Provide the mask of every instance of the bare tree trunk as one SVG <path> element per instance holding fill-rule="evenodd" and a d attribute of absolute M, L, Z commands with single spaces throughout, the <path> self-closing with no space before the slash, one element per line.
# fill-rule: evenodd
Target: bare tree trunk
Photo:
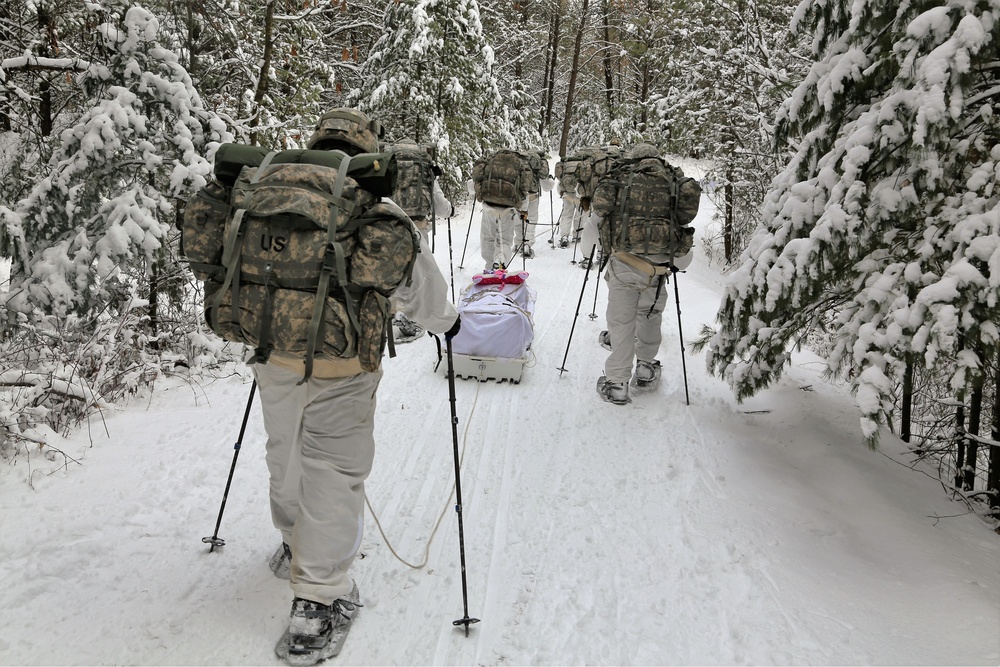
<path fill-rule="evenodd" d="M 559 0 L 552 17 L 548 50 L 548 59 L 545 77 L 544 90 L 544 97 L 545 105 L 542 116 L 539 132 L 543 134 L 545 129 L 551 127 L 554 102 L 554 94 L 556 75 L 555 75 L 558 58 L 561 26 L 561 20 L 566 10 L 567 0 Z"/>
<path fill-rule="evenodd" d="M 47 137 L 52 134 L 54 123 L 51 95 L 51 85 L 48 79 L 42 78 L 38 86 L 39 96 L 39 132 L 41 137 Z M 57 36 L 54 23 L 51 17 L 43 6 L 38 6 L 37 25 L 45 34 L 45 38 L 38 45 L 38 56 L 47 57 L 51 55 L 50 45 L 57 45 Z"/>
<path fill-rule="evenodd" d="M 907 355 L 902 387 L 900 437 L 905 442 L 910 442 L 911 438 L 912 407 L 913 397 L 913 383 L 914 365 L 912 355 Z"/>
<path fill-rule="evenodd" d="M 580 22 L 576 37 L 570 73 L 570 78 L 567 93 L 566 108 L 564 118 L 559 150 L 561 156 L 566 155 L 574 105 L 576 84 L 579 72 L 579 62 L 589 5 L 589 0 L 583 0 L 582 5 Z"/>
<path fill-rule="evenodd" d="M 969 425 L 968 432 L 973 436 L 979 436 L 983 396 L 983 379 L 982 374 L 978 374 L 975 378 L 970 399 Z M 967 438 L 966 452 L 965 456 L 966 462 L 962 475 L 962 489 L 971 492 L 974 488 L 978 454 L 978 440 L 974 438 Z M 981 345 L 977 345 L 977 352 L 982 360 Z"/>
<path fill-rule="evenodd" d="M 734 187 L 732 181 L 733 177 L 732 166 L 727 164 L 725 175 L 726 183 L 724 191 L 725 208 L 724 239 L 724 255 L 727 265 L 732 263 L 734 250 L 735 220 L 734 221 L 735 198 Z"/>
<path fill-rule="evenodd" d="M 603 51 L 602 62 L 604 72 L 605 86 L 605 94 L 607 107 L 608 117 L 613 119 L 615 106 L 614 93 L 615 86 L 613 72 L 613 60 L 610 45 L 611 47 L 610 15 L 609 0 L 602 0 L 603 22 L 602 29 L 605 43 L 605 47 Z"/>
<path fill-rule="evenodd" d="M 193 77 L 197 77 L 196 28 L 196 24 L 194 18 L 194 12 L 193 8 L 194 0 L 187 0 L 186 4 L 187 14 L 187 43 L 189 58 L 188 67 L 187 67 L 189 74 Z"/>
<path fill-rule="evenodd" d="M 990 447 L 989 464 L 987 475 L 987 489 L 989 493 L 990 503 L 995 517 L 1000 517 L 1000 446 L 995 445 Z M 994 370 L 994 391 L 993 416 L 991 438 L 995 441 L 1000 441 L 1000 357 L 998 357 L 998 363 Z"/>
<path fill-rule="evenodd" d="M 266 10 L 264 32 L 264 49 L 260 72 L 254 99 L 254 110 L 249 125 L 252 129 L 259 126 L 261 105 L 268 89 L 269 75 L 273 46 L 273 31 L 275 4 L 275 0 L 268 0 Z M 250 145 L 257 146 L 258 133 L 255 128 L 250 135 Z"/>

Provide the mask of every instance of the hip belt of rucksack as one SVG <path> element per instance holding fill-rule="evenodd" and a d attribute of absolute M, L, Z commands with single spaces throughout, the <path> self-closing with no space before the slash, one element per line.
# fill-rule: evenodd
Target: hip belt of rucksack
<path fill-rule="evenodd" d="M 663 264 L 658 264 L 651 262 L 644 258 L 624 251 L 614 251 L 611 256 L 642 273 L 649 276 L 662 276 L 668 273 L 669 269 L 669 263 Z"/>

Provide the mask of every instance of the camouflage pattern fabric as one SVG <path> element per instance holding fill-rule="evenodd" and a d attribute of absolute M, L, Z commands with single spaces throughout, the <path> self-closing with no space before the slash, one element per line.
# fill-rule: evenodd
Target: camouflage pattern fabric
<path fill-rule="evenodd" d="M 605 148 L 595 147 L 586 149 L 586 155 L 577 170 L 577 176 L 583 198 L 592 199 L 599 181 L 611 172 L 616 161 L 620 156 L 620 148 L 616 146 L 610 146 Z"/>
<path fill-rule="evenodd" d="M 687 226 L 696 216 L 700 201 L 701 188 L 694 179 L 684 177 L 682 171 L 656 157 L 621 163 L 599 182 L 592 200 L 593 211 L 602 218 L 598 226 L 602 247 L 642 255 L 665 254 L 677 257 L 687 254 L 692 247 L 694 230 Z"/>
<path fill-rule="evenodd" d="M 332 141 L 345 142 L 366 153 L 375 153 L 379 151 L 379 140 L 382 134 L 382 127 L 376 122 L 371 120 L 364 114 L 353 109 L 336 109 L 322 115 L 318 120 L 314 131 L 307 143 L 307 148 L 311 149 L 325 141 Z"/>
<path fill-rule="evenodd" d="M 578 182 L 577 175 L 578 168 L 581 164 L 582 158 L 576 157 L 566 157 L 556 164 L 554 169 L 555 173 L 555 178 L 559 181 L 560 191 L 564 193 L 571 193 L 575 191 Z"/>
<path fill-rule="evenodd" d="M 219 263 L 221 270 L 200 272 L 206 289 L 205 316 L 213 330 L 225 339 L 255 347 L 259 359 L 266 359 L 272 349 L 304 356 L 308 375 L 313 357 L 358 358 L 364 371 L 378 369 L 389 327 L 389 295 L 409 277 L 420 243 L 408 216 L 397 206 L 381 201 L 337 169 L 310 163 L 265 163 L 263 167 L 242 169 L 225 207 L 201 203 L 217 189 L 192 199 L 185 214 L 185 251 Z"/>
<path fill-rule="evenodd" d="M 520 207 L 527 196 L 529 186 L 533 176 L 527 160 L 518 152 L 510 150 L 500 150 L 488 158 L 475 164 L 472 175 L 477 199 L 491 205 L 509 207 Z"/>
<path fill-rule="evenodd" d="M 224 234 L 224 225 L 220 223 L 226 220 L 231 212 L 230 198 L 231 190 L 213 179 L 190 199 L 185 206 L 181 224 L 180 250 L 182 255 L 186 258 L 196 278 L 202 281 L 212 279 L 221 280 L 224 269 L 222 265 L 222 253 Z"/>
<path fill-rule="evenodd" d="M 392 146 L 391 151 L 396 157 L 398 172 L 395 191 L 392 198 L 408 216 L 415 220 L 420 219 L 429 219 L 433 211 L 432 204 L 434 177 L 432 161 L 426 149 L 412 142 L 401 142 Z"/>

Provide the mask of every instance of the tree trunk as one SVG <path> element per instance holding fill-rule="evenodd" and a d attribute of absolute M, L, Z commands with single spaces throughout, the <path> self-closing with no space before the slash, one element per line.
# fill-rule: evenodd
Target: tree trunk
<path fill-rule="evenodd" d="M 186 6 L 187 14 L 187 44 L 189 60 L 187 69 L 192 78 L 197 80 L 198 76 L 197 67 L 196 40 L 196 24 L 194 18 L 194 12 L 193 8 L 194 0 L 187 0 Z"/>
<path fill-rule="evenodd" d="M 566 155 L 574 105 L 576 84 L 579 73 L 579 62 L 583 39 L 585 31 L 586 19 L 589 7 L 589 0 L 583 0 L 582 5 L 580 22 L 576 37 L 570 73 L 565 112 L 559 150 L 561 156 Z"/>
<path fill-rule="evenodd" d="M 51 95 L 51 84 L 43 73 L 38 87 L 39 95 L 39 132 L 42 137 L 47 137 L 52 134 L 54 123 Z M 48 57 L 52 55 L 49 45 L 55 45 L 57 37 L 53 20 L 44 7 L 39 6 L 37 17 L 37 26 L 46 37 L 39 43 L 37 52 L 39 56 Z"/>
<path fill-rule="evenodd" d="M 725 209 L 724 238 L 724 255 L 727 266 L 733 262 L 735 225 L 734 219 L 735 199 L 734 187 L 732 182 L 733 174 L 731 165 L 727 165 L 725 176 L 726 183 L 724 191 Z"/>
<path fill-rule="evenodd" d="M 975 378 L 970 399 L 969 426 L 967 432 L 974 436 L 979 436 L 982 410 L 983 392 L 983 377 L 980 372 Z M 974 438 L 967 438 L 965 458 L 966 463 L 962 472 L 962 483 L 961 488 L 966 491 L 974 490 L 978 453 L 978 440 Z M 981 346 L 977 346 L 977 352 L 982 360 Z"/>
<path fill-rule="evenodd" d="M 956 488 L 961 488 L 963 483 L 963 475 L 965 464 L 966 441 L 965 422 L 965 413 L 964 396 L 962 396 L 956 411 L 956 462 L 953 482 Z"/>
<path fill-rule="evenodd" d="M 614 90 L 613 61 L 610 47 L 611 43 L 610 24 L 610 15 L 609 0 L 603 0 L 602 6 L 603 16 L 603 24 L 602 28 L 605 44 L 602 59 L 605 83 L 605 93 L 608 117 L 614 119 Z"/>
<path fill-rule="evenodd" d="M 903 441 L 909 443 L 911 439 L 912 406 L 913 398 L 913 382 L 914 364 L 912 355 L 907 355 L 902 387 L 900 436 Z"/>
<path fill-rule="evenodd" d="M 254 107 L 249 125 L 252 129 L 259 126 L 261 107 L 268 88 L 270 66 L 273 47 L 273 29 L 275 5 L 275 0 L 268 0 L 266 10 L 264 32 L 264 48 L 260 72 L 254 99 Z M 257 146 L 258 134 L 255 128 L 250 135 L 250 145 Z"/>
<path fill-rule="evenodd" d="M 987 477 L 987 489 L 989 493 L 990 503 L 994 517 L 1000 517 L 1000 446 L 992 445 L 990 449 Z M 998 356 L 998 363 L 994 371 L 994 391 L 993 416 L 991 438 L 995 441 L 1000 441 L 1000 356 Z"/>
<path fill-rule="evenodd" d="M 556 75 L 556 71 L 561 33 L 561 20 L 566 11 L 567 0 L 560 0 L 554 16 L 550 38 L 550 50 L 547 74 L 546 106 L 543 117 L 541 132 L 546 128 L 551 127 Z M 566 156 L 560 153 L 561 158 Z"/>

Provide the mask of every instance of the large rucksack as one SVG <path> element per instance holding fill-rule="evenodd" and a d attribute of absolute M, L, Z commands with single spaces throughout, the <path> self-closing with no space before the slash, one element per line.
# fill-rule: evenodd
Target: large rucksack
<path fill-rule="evenodd" d="M 395 191 L 391 199 L 408 215 L 414 220 L 431 218 L 433 212 L 433 193 L 434 181 L 433 164 L 430 156 L 425 148 L 411 142 L 400 142 L 392 146 L 390 150 L 395 155 L 398 172 Z"/>
<path fill-rule="evenodd" d="M 585 156 L 578 167 L 576 173 L 581 189 L 581 196 L 587 199 L 592 199 L 600 180 L 610 173 L 615 163 L 620 157 L 621 149 L 615 145 L 606 147 L 595 147 L 589 148 L 584 151 Z"/>
<path fill-rule="evenodd" d="M 213 331 L 225 339 L 254 347 L 256 361 L 265 361 L 273 350 L 303 356 L 306 379 L 311 375 L 314 356 L 343 359 L 358 358 L 362 369 L 371 373 L 378 369 L 388 334 L 391 293 L 409 277 L 420 245 L 412 224 L 400 207 L 378 200 L 392 193 L 396 174 L 395 159 L 391 154 L 366 154 L 350 157 L 338 151 L 291 150 L 271 153 L 259 148 L 226 144 L 216 153 L 215 179 L 198 192 L 186 206 L 182 224 L 182 250 L 196 276 L 205 282 L 205 317 Z"/>
<path fill-rule="evenodd" d="M 548 177 L 548 165 L 542 154 L 535 151 L 529 151 L 523 154 L 527 161 L 531 172 L 531 181 L 527 188 L 528 192 L 532 194 L 539 194 L 541 181 Z"/>
<path fill-rule="evenodd" d="M 571 155 L 563 158 L 555 165 L 554 174 L 559 183 L 561 193 L 575 193 L 578 182 L 577 171 L 585 156 L 580 155 Z"/>
<path fill-rule="evenodd" d="M 520 207 L 526 198 L 532 177 L 531 169 L 526 160 L 520 153 L 512 150 L 499 150 L 489 157 L 476 163 L 473 169 L 472 175 L 477 199 L 491 205 L 509 207 Z"/>
<path fill-rule="evenodd" d="M 635 160 L 620 160 L 606 177 L 599 182 L 591 203 L 593 211 L 602 218 L 598 226 L 602 248 L 642 255 L 664 254 L 674 258 L 684 256 L 692 249 L 694 229 L 689 226 L 699 209 L 701 189 L 696 180 L 684 176 L 682 171 L 659 158 L 652 157 Z"/>

